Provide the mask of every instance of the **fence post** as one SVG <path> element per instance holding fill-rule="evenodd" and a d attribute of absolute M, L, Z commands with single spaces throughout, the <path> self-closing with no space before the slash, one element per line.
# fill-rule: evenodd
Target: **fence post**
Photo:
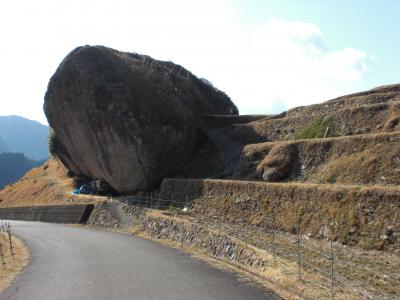
<path fill-rule="evenodd" d="M 273 229 L 272 233 L 273 249 L 273 258 L 275 265 L 276 263 L 276 253 L 275 238 L 275 230 Z"/>
<path fill-rule="evenodd" d="M 2 261 L 3 268 L 4 270 L 6 269 L 5 265 L 6 265 L 4 258 L 4 256 L 2 248 L 2 244 L 0 242 L 0 253 Z"/>
<path fill-rule="evenodd" d="M 300 243 L 300 227 L 298 224 L 297 229 L 297 255 L 298 271 L 299 279 L 302 280 L 301 271 L 301 258 Z"/>
<path fill-rule="evenodd" d="M 221 233 L 221 217 L 219 212 L 217 213 L 218 219 L 218 234 L 220 237 Z"/>
<path fill-rule="evenodd" d="M 14 258 L 14 255 L 12 242 L 11 231 L 11 227 L 9 223 L 8 225 L 8 229 L 9 243 L 10 251 L 13 258 Z"/>
<path fill-rule="evenodd" d="M 274 259 L 274 263 L 276 267 L 276 240 L 275 242 L 276 234 L 275 230 L 276 228 L 276 218 L 275 213 L 272 213 L 272 252 Z"/>
<path fill-rule="evenodd" d="M 335 259 L 333 249 L 333 239 L 331 235 L 330 244 L 330 249 L 331 251 L 329 261 L 330 259 L 330 270 L 331 288 L 331 299 L 334 300 L 334 292 L 335 294 L 334 287 L 334 261 Z"/>

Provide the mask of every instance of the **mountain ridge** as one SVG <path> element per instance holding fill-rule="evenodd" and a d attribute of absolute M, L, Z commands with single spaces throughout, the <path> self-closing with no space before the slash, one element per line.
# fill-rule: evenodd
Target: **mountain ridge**
<path fill-rule="evenodd" d="M 37 167 L 45 161 L 38 161 L 32 160 L 28 158 L 22 153 L 11 153 L 7 152 L 0 154 L 0 188 L 13 183 L 17 181 L 28 171 L 33 168 Z"/>
<path fill-rule="evenodd" d="M 9 152 L 8 148 L 5 142 L 0 138 L 0 153 Z"/>
<path fill-rule="evenodd" d="M 26 157 L 35 160 L 43 160 L 48 158 L 48 135 L 49 127 L 36 121 L 19 116 L 13 115 L 7 116 L 0 116 L 0 153 L 4 152 L 19 153 L 24 153 Z"/>

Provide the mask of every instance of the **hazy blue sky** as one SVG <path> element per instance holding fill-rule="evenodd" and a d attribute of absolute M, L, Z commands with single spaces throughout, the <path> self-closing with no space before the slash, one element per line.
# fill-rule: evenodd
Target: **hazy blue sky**
<path fill-rule="evenodd" d="M 291 107 L 319 102 L 348 93 L 371 88 L 380 85 L 400 82 L 400 63 L 397 56 L 400 44 L 400 17 L 400 1 L 378 0 L 317 1 L 313 0 L 273 1 L 263 0 L 217 0 L 187 1 L 173 0 L 166 1 L 102 0 L 46 0 L 27 1 L 1 1 L 0 8 L 1 43 L 0 48 L 0 115 L 16 114 L 47 123 L 42 110 L 43 99 L 48 80 L 66 54 L 77 46 L 87 44 L 101 44 L 121 50 L 147 54 L 159 59 L 173 61 L 182 65 L 198 76 L 206 78 L 229 95 L 243 114 L 278 112 Z"/>
<path fill-rule="evenodd" d="M 400 82 L 400 59 L 396 58 L 400 47 L 400 20 L 399 16 L 400 8 L 400 1 L 396 0 L 302 0 L 291 1 L 283 0 L 278 1 L 258 0 L 253 0 L 251 6 L 244 1 L 233 1 L 237 9 L 237 15 L 245 22 L 257 26 L 261 25 L 271 18 L 280 18 L 286 20 L 294 20 L 315 23 L 324 34 L 325 40 L 330 48 L 337 49 L 353 47 L 376 57 L 376 62 L 370 66 L 371 70 L 366 79 L 367 85 L 384 84 L 388 82 Z"/>

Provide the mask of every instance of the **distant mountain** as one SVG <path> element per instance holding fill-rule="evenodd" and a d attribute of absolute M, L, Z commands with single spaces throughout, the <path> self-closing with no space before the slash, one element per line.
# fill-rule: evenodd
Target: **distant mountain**
<path fill-rule="evenodd" d="M 27 158 L 21 153 L 2 153 L 0 156 L 0 188 L 8 184 L 13 183 L 17 181 L 29 170 L 42 164 L 45 161 L 35 161 Z"/>
<path fill-rule="evenodd" d="M 48 137 L 49 127 L 37 122 L 18 116 L 0 116 L 0 153 L 3 152 L 24 153 L 29 159 L 40 160 L 47 159 L 48 155 Z M 5 146 L 5 150 L 1 149 Z"/>
<path fill-rule="evenodd" d="M 0 153 L 7 152 L 9 152 L 8 148 L 5 142 L 0 138 Z"/>

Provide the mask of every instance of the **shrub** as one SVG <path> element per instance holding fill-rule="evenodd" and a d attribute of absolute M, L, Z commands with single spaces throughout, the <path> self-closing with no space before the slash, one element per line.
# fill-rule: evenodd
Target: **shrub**
<path fill-rule="evenodd" d="M 331 137 L 336 135 L 335 128 L 335 123 L 333 118 L 331 117 L 319 117 L 314 120 L 308 125 L 304 128 L 296 135 L 296 139 L 305 139 L 320 138 L 324 137 L 324 135 L 327 129 L 328 129 L 326 137 Z"/>

